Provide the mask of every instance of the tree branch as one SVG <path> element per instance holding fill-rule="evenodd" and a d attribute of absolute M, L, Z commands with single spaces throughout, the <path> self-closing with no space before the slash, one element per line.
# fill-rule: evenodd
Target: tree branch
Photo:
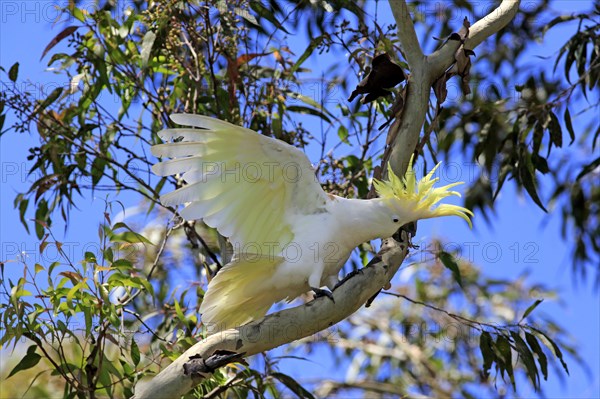
<path fill-rule="evenodd" d="M 389 4 L 397 26 L 400 44 L 405 56 L 411 72 L 417 69 L 421 69 L 425 61 L 424 56 L 415 31 L 413 22 L 405 0 L 389 0 Z"/>
<path fill-rule="evenodd" d="M 136 386 L 135 399 L 154 399 L 175 398 L 183 395 L 204 379 L 210 377 L 210 372 L 188 375 L 184 374 L 184 366 L 194 359 L 202 359 L 207 360 L 220 351 L 239 353 L 245 357 L 275 348 L 285 344 L 314 334 L 332 326 L 356 311 L 372 296 L 388 283 L 400 266 L 407 254 L 410 239 L 407 233 L 403 232 L 400 243 L 392 238 L 383 240 L 380 252 L 370 263 L 352 278 L 347 280 L 332 292 L 336 303 L 327 298 L 320 298 L 303 305 L 268 315 L 261 319 L 239 327 L 210 335 L 189 349 L 150 381 L 140 383 Z"/>
<path fill-rule="evenodd" d="M 411 67 L 411 72 L 407 80 L 408 89 L 405 100 L 405 106 L 400 115 L 396 115 L 396 121 L 391 125 L 388 136 L 393 138 L 389 149 L 389 162 L 395 173 L 399 176 L 403 175 L 412 154 L 418 143 L 421 129 L 425 121 L 426 114 L 429 104 L 431 86 L 455 61 L 455 54 L 461 43 L 457 41 L 449 41 L 439 49 L 425 58 L 425 62 L 418 68 Z M 473 49 L 484 40 L 498 31 L 509 23 L 518 11 L 520 0 L 503 0 L 499 7 L 470 27 L 469 35 L 464 48 Z M 399 34 L 406 35 L 408 38 L 399 38 L 403 46 L 414 49 L 416 39 L 410 39 L 414 33 L 413 21 L 406 22 L 404 17 L 410 17 L 404 0 L 391 0 L 390 5 L 398 23 L 403 22 L 403 27 L 398 26 Z M 418 58 L 412 49 L 412 58 Z M 409 54 L 407 52 L 406 56 L 410 66 Z M 382 169 L 386 172 L 386 165 L 382 165 Z M 396 14 L 404 19 L 399 20 Z"/>
<path fill-rule="evenodd" d="M 486 39 L 499 31 L 509 23 L 515 17 L 520 5 L 520 0 L 502 0 L 501 4 L 489 14 L 472 25 L 469 30 L 469 36 L 464 45 L 466 49 L 473 49 Z M 440 48 L 426 58 L 429 82 L 432 83 L 445 71 L 454 63 L 454 56 L 456 52 L 461 44 L 459 41 L 448 41 Z"/>
<path fill-rule="evenodd" d="M 392 169 L 397 176 L 403 176 L 406 170 L 411 157 L 419 141 L 420 133 L 424 123 L 429 103 L 431 85 L 425 81 L 427 78 L 425 69 L 418 69 L 409 75 L 407 81 L 408 88 L 405 100 L 405 105 L 401 115 L 396 115 L 396 118 L 388 133 L 388 137 L 394 138 L 390 144 L 389 150 L 389 158 L 384 157 L 384 161 L 387 158 Z M 387 165 L 381 165 L 384 172 L 384 178 L 387 171 Z"/>

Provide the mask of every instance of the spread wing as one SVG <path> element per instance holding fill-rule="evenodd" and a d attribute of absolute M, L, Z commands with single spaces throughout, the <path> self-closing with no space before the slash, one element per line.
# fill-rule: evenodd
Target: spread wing
<path fill-rule="evenodd" d="M 267 137 L 251 130 L 210 117 L 187 114 L 175 114 L 170 117 L 175 123 L 196 128 L 163 129 L 158 135 L 167 143 L 152 146 L 154 156 L 174 158 L 154 165 L 152 171 L 161 176 L 181 174 L 187 185 L 160 197 L 164 206 L 187 204 L 180 214 L 187 220 L 203 219 L 206 224 L 217 229 L 223 235 L 230 238 L 236 252 L 242 247 L 247 252 L 255 252 L 248 246 L 257 245 L 263 248 L 277 244 L 282 248 L 293 239 L 291 223 L 294 215 L 317 213 L 323 211 L 328 198 L 315 177 L 313 169 L 308 159 L 302 151 L 279 140 Z"/>

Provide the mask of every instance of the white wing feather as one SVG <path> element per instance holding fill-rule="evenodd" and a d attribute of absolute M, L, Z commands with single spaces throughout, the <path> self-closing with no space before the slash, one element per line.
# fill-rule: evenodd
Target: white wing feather
<path fill-rule="evenodd" d="M 153 166 L 154 173 L 163 176 L 181 173 L 188 185 L 162 196 L 161 201 L 166 205 L 188 204 L 180 213 L 186 220 L 203 219 L 207 225 L 217 228 L 222 235 L 229 237 L 233 245 L 243 247 L 250 243 L 257 244 L 264 249 L 267 242 L 271 249 L 274 242 L 282 248 L 293 239 L 291 220 L 295 214 L 308 214 L 322 212 L 328 199 L 314 175 L 314 171 L 308 159 L 302 151 L 281 141 L 270 138 L 248 129 L 206 116 L 186 114 L 175 114 L 170 117 L 177 124 L 196 127 L 201 129 L 180 128 L 162 130 L 158 135 L 165 141 L 178 140 L 153 146 L 152 151 L 156 157 L 170 157 L 174 159 L 161 162 Z"/>

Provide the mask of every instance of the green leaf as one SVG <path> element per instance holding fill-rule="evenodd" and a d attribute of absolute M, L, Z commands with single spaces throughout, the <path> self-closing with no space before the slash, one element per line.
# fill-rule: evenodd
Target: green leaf
<path fill-rule="evenodd" d="M 114 397 L 112 393 L 112 388 L 113 390 L 114 383 L 111 378 L 111 373 L 109 368 L 104 366 L 106 363 L 102 362 L 103 367 L 100 368 L 97 373 L 97 380 L 98 386 L 103 388 L 103 390 L 106 390 L 107 396 L 111 398 Z M 120 379 L 120 373 L 114 376 Z M 107 360 L 107 364 L 111 362 Z M 77 397 L 73 396 L 73 399 Z"/>
<path fill-rule="evenodd" d="M 117 380 L 122 380 L 123 375 L 121 371 L 116 367 L 116 363 L 113 359 L 109 359 L 104 352 L 101 352 L 101 358 L 102 370 L 99 370 L 99 383 L 98 389 L 99 391 L 101 386 L 102 388 L 115 386 L 115 382 L 110 378 L 111 375 L 116 377 Z M 110 390 L 108 397 L 112 398 L 116 396 L 110 394 Z"/>
<path fill-rule="evenodd" d="M 110 275 L 107 281 L 111 289 L 117 287 L 140 288 L 142 287 L 141 281 L 143 280 L 138 277 L 130 277 L 124 274 L 120 273 L 114 273 Z"/>
<path fill-rule="evenodd" d="M 280 114 L 273 114 L 271 125 L 273 133 L 276 138 L 281 138 L 283 133 L 283 127 L 282 120 L 279 115 Z"/>
<path fill-rule="evenodd" d="M 552 112 L 549 113 L 550 119 L 550 123 L 549 121 L 548 129 L 550 133 L 550 137 L 552 142 L 557 147 L 562 147 L 563 142 L 562 139 L 562 129 L 559 122 L 557 116 Z"/>
<path fill-rule="evenodd" d="M 532 156 L 532 162 L 534 165 L 536 170 L 537 170 L 543 174 L 547 174 L 550 171 L 549 168 L 547 161 L 544 157 L 534 153 Z"/>
<path fill-rule="evenodd" d="M 538 371 L 536 366 L 534 357 L 529 348 L 518 332 L 511 331 L 511 335 L 515 343 L 516 349 L 520 356 L 520 360 L 522 361 L 526 368 L 528 376 L 532 383 L 536 391 L 539 389 L 540 383 Z"/>
<path fill-rule="evenodd" d="M 132 360 L 134 365 L 136 366 L 139 364 L 140 360 L 140 351 L 138 346 L 133 336 L 132 335 L 130 351 Z"/>
<path fill-rule="evenodd" d="M 141 46 L 141 60 L 142 68 L 146 68 L 148 63 L 152 48 L 156 38 L 156 34 L 150 30 L 146 32 L 143 38 Z"/>
<path fill-rule="evenodd" d="M 10 69 L 8 75 L 9 79 L 13 82 L 16 82 L 18 75 L 19 68 L 19 64 L 18 62 L 14 64 L 13 64 Z"/>
<path fill-rule="evenodd" d="M 462 289 L 463 287 L 462 280 L 460 270 L 458 264 L 455 259 L 449 252 L 441 251 L 438 256 L 438 257 L 444 266 L 451 271 L 455 280 Z"/>
<path fill-rule="evenodd" d="M 49 106 L 55 101 L 57 100 L 62 93 L 64 89 L 63 87 L 57 87 L 37 106 L 35 112 L 39 113 L 45 109 Z"/>
<path fill-rule="evenodd" d="M 19 194 L 15 200 L 15 208 L 17 203 L 18 203 L 19 214 L 20 220 L 22 224 L 25 228 L 28 234 L 29 234 L 29 228 L 27 222 L 25 218 L 25 214 L 28 207 L 29 201 L 29 199 L 27 199 L 23 198 L 23 194 Z"/>
<path fill-rule="evenodd" d="M 113 242 L 139 243 L 143 243 L 153 245 L 153 243 L 143 236 L 139 234 L 134 232 L 130 231 L 126 232 L 115 234 L 110 237 L 110 241 Z"/>
<path fill-rule="evenodd" d="M 565 46 L 569 43 L 571 43 L 571 46 L 569 46 L 569 50 L 565 61 L 565 76 L 568 82 L 571 83 L 570 76 L 570 70 L 572 66 L 575 61 L 575 53 L 579 46 L 580 45 L 579 40 L 574 37 L 565 44 Z"/>
<path fill-rule="evenodd" d="M 93 312 L 92 308 L 91 308 L 87 306 L 82 306 L 82 311 L 84 315 L 85 327 L 85 336 L 88 337 L 90 336 L 92 327 L 93 327 L 93 319 L 92 312 Z"/>
<path fill-rule="evenodd" d="M 544 135 L 544 127 L 542 123 L 536 122 L 533 129 L 533 143 L 532 148 L 534 153 L 538 153 L 540 150 L 541 145 Z M 550 151 L 551 145 L 547 147 Z M 523 136 L 524 140 L 525 136 Z"/>
<path fill-rule="evenodd" d="M 562 352 L 556 343 L 546 334 L 540 330 L 534 329 L 535 332 L 539 333 L 538 337 L 540 337 L 543 343 L 552 350 L 556 357 L 558 358 L 568 376 L 569 374 L 568 367 L 566 363 L 563 358 Z"/>
<path fill-rule="evenodd" d="M 129 231 L 133 231 L 126 223 L 122 222 L 116 222 L 112 227 L 112 231 L 115 231 L 119 229 L 125 229 Z"/>
<path fill-rule="evenodd" d="M 347 144 L 350 144 L 349 140 L 348 142 L 348 137 L 349 135 L 348 130 L 345 126 L 341 125 L 339 126 L 337 134 L 341 141 Z"/>
<path fill-rule="evenodd" d="M 563 15 L 556 17 L 548 23 L 542 27 L 542 34 L 545 34 L 549 29 L 558 24 L 570 21 L 578 17 L 574 14 L 570 15 Z"/>
<path fill-rule="evenodd" d="M 564 118 L 565 124 L 569 133 L 570 138 L 571 140 L 569 144 L 570 145 L 574 142 L 575 138 L 575 134 L 572 123 L 571 117 L 568 108 L 566 108 L 564 114 Z"/>
<path fill-rule="evenodd" d="M 312 39 L 309 45 L 293 66 L 290 68 L 289 73 L 294 74 L 306 60 L 314 51 L 325 39 L 325 35 L 322 35 Z"/>
<path fill-rule="evenodd" d="M 88 14 L 86 10 L 83 10 L 79 8 L 75 7 L 71 10 L 73 17 L 82 22 L 84 22 L 86 19 L 86 14 Z"/>
<path fill-rule="evenodd" d="M 10 295 L 11 299 L 15 300 L 19 298 L 31 296 L 34 295 L 29 291 L 24 289 L 20 289 L 16 286 L 12 288 L 11 293 Z"/>
<path fill-rule="evenodd" d="M 495 361 L 496 357 L 494 354 L 492 347 L 493 343 L 491 336 L 486 330 L 480 335 L 480 350 L 483 357 L 483 373 L 486 379 L 489 377 L 489 372 L 494 361 Z"/>
<path fill-rule="evenodd" d="M 102 156 L 98 156 L 93 161 L 91 166 L 92 184 L 94 187 L 100 181 L 103 175 L 105 166 L 106 166 L 106 161 Z"/>
<path fill-rule="evenodd" d="M 518 168 L 519 178 L 523 186 L 526 190 L 535 203 L 543 210 L 547 213 L 546 209 L 543 205 L 537 193 L 535 174 L 535 169 L 533 165 L 531 155 L 526 152 L 523 153 L 520 159 Z"/>
<path fill-rule="evenodd" d="M 37 263 L 34 266 L 34 273 L 36 274 L 40 272 L 45 270 L 45 269 L 41 264 Z"/>
<path fill-rule="evenodd" d="M 95 254 L 93 252 L 87 251 L 86 251 L 84 255 L 84 258 L 86 262 L 94 264 L 97 263 L 97 259 Z"/>
<path fill-rule="evenodd" d="M 69 303 L 72 302 L 72 301 L 76 294 L 80 294 L 87 288 L 89 288 L 85 280 L 83 280 L 75 285 L 69 290 L 67 294 L 66 299 Z"/>
<path fill-rule="evenodd" d="M 494 201 L 495 201 L 497 197 L 505 182 L 509 172 L 513 170 L 513 166 L 507 163 L 508 164 L 503 165 L 500 169 L 497 186 L 495 192 L 493 196 Z"/>
<path fill-rule="evenodd" d="M 315 399 L 315 397 L 295 380 L 291 377 L 285 374 L 277 372 L 270 374 L 282 383 L 301 399 Z"/>
<path fill-rule="evenodd" d="M 543 302 L 543 299 L 538 299 L 531 305 L 527 308 L 521 319 L 522 322 L 537 306 Z"/>
<path fill-rule="evenodd" d="M 114 258 L 114 254 L 112 249 L 113 248 L 109 247 L 102 251 L 103 258 L 104 257 L 108 262 L 112 263 Z"/>
<path fill-rule="evenodd" d="M 160 179 L 160 180 L 154 188 L 154 190 L 156 193 L 160 193 L 162 189 L 167 181 L 168 180 L 164 177 Z M 151 204 L 154 205 L 155 203 Z M 148 213 L 149 215 L 149 212 Z"/>
<path fill-rule="evenodd" d="M 38 204 L 35 215 L 35 221 L 36 219 L 35 228 L 37 238 L 41 240 L 44 236 L 45 228 L 50 225 L 49 212 L 47 201 L 45 199 L 41 199 Z"/>
<path fill-rule="evenodd" d="M 117 259 L 112 263 L 111 267 L 115 268 L 119 268 L 121 271 L 125 271 L 132 268 L 133 266 L 130 260 L 126 259 Z"/>
<path fill-rule="evenodd" d="M 177 299 L 175 299 L 174 302 L 174 306 L 176 314 L 180 321 L 185 321 L 186 319 L 186 318 Z"/>
<path fill-rule="evenodd" d="M 148 279 L 140 279 L 140 282 L 142 285 L 146 290 L 151 297 L 154 295 L 154 289 L 152 285 Z"/>
<path fill-rule="evenodd" d="M 302 114 L 308 114 L 316 116 L 328 122 L 329 123 L 331 123 L 331 121 L 327 115 L 318 109 L 302 106 L 292 105 L 288 107 L 288 111 L 290 112 L 294 112 Z"/>
<path fill-rule="evenodd" d="M 507 338 L 503 335 L 499 335 L 493 348 L 496 355 L 497 360 L 501 358 L 501 361 L 497 361 L 501 371 L 502 377 L 504 377 L 504 371 L 506 371 L 509 377 L 514 390 L 516 390 L 516 385 L 514 377 L 514 373 L 512 365 L 512 353 L 510 344 Z"/>
<path fill-rule="evenodd" d="M 582 168 L 581 172 L 577 175 L 576 181 L 579 181 L 580 179 L 594 170 L 599 166 L 600 166 L 600 157 L 598 158 L 597 158 L 589 164 Z"/>
<path fill-rule="evenodd" d="M 60 265 L 60 262 L 56 261 L 54 261 L 48 268 L 48 273 L 49 279 L 52 274 L 53 270 L 58 266 Z"/>
<path fill-rule="evenodd" d="M 41 356 L 35 352 L 37 347 L 36 345 L 32 345 L 27 349 L 27 353 L 13 369 L 12 369 L 7 378 L 9 378 L 13 375 L 21 371 L 29 369 L 37 365 L 41 359 Z"/>
<path fill-rule="evenodd" d="M 75 160 L 79 169 L 83 172 L 85 172 L 85 170 L 87 162 L 87 157 L 85 152 L 79 152 L 75 154 Z"/>
<path fill-rule="evenodd" d="M 233 11 L 237 15 L 243 18 L 247 21 L 253 25 L 258 26 L 258 22 L 254 16 L 247 12 L 248 11 L 244 8 L 239 7 L 235 7 Z"/>
<path fill-rule="evenodd" d="M 548 370 L 547 365 L 548 363 L 547 358 L 535 336 L 533 334 L 526 332 L 525 334 L 527 342 L 533 351 L 537 356 L 539 365 L 545 380 L 547 380 L 548 374 Z"/>
<path fill-rule="evenodd" d="M 279 29 L 283 30 L 285 33 L 290 34 L 279 21 L 276 17 L 271 9 L 266 7 L 258 1 L 250 1 L 250 6 L 257 14 L 259 16 L 266 19 Z"/>
<path fill-rule="evenodd" d="M 343 163 L 348 165 L 348 167 L 343 169 L 346 172 L 357 172 L 362 168 L 362 164 L 360 159 L 357 156 L 353 155 L 349 155 L 341 159 L 345 162 Z"/>

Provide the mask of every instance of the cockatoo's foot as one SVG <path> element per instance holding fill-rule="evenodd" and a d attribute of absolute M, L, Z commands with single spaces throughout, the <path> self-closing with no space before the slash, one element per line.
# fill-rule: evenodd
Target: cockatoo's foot
<path fill-rule="evenodd" d="M 315 295 L 314 299 L 326 296 L 327 297 L 332 301 L 335 303 L 335 301 L 333 295 L 331 291 L 327 289 L 323 289 L 319 288 L 311 287 L 311 289 L 314 293 Z"/>

